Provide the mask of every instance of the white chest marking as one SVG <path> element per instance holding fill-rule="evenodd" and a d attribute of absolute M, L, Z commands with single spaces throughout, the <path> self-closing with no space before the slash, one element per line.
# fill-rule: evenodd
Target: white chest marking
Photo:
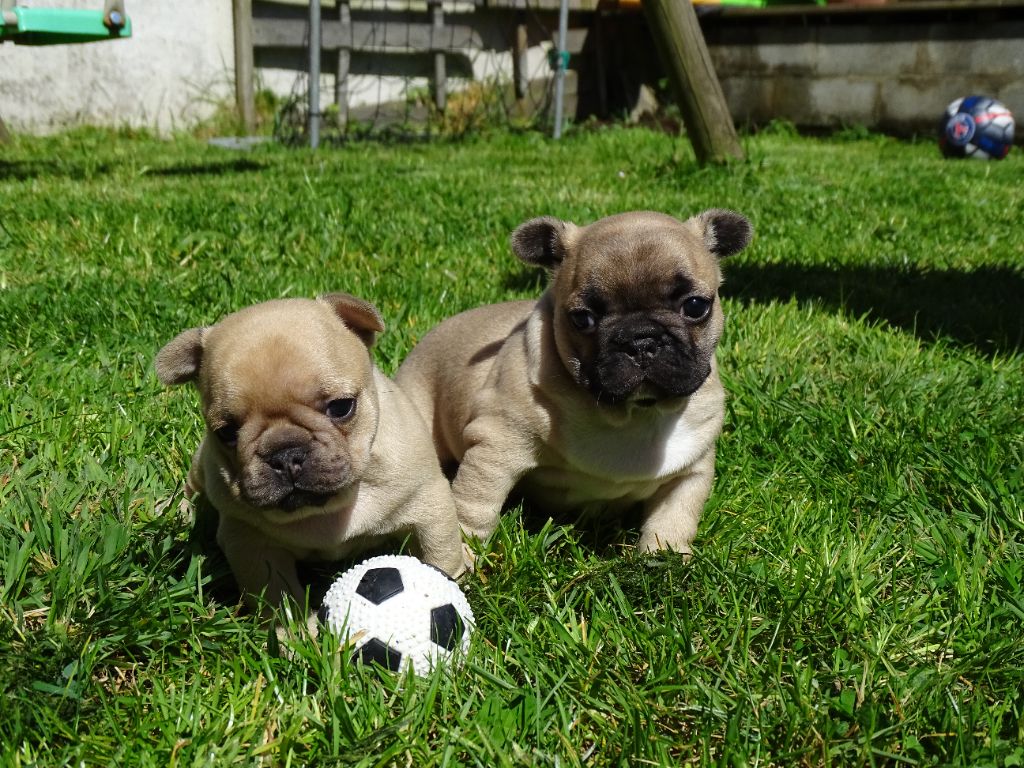
<path fill-rule="evenodd" d="M 563 451 L 557 454 L 553 451 L 542 457 L 540 465 L 525 479 L 525 490 L 550 507 L 580 508 L 591 505 L 608 506 L 627 505 L 650 497 L 666 482 L 684 473 L 712 447 L 718 432 L 716 425 L 699 421 L 695 424 L 683 413 L 628 422 L 616 428 L 605 424 L 569 424 L 564 434 Z"/>

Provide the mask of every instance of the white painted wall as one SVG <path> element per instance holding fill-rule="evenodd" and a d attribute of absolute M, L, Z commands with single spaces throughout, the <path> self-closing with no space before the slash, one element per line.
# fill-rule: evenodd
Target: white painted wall
<path fill-rule="evenodd" d="M 232 0 L 124 0 L 133 25 L 133 38 L 84 44 L 48 46 L 19 46 L 9 42 L 0 45 L 0 115 L 11 130 L 32 133 L 48 133 L 78 125 L 150 127 L 164 133 L 189 128 L 212 113 L 218 104 L 234 104 Z M 404 99 L 409 89 L 427 89 L 426 78 L 353 76 L 348 88 L 351 107 Z M 470 53 L 476 80 L 511 79 L 512 61 L 509 52 L 478 51 Z M 305 85 L 301 73 L 294 71 L 267 69 L 257 71 L 257 84 L 284 96 Z M 21 5 L 36 7 L 103 8 L 103 0 L 18 0 Z M 527 70 L 533 78 L 551 76 L 545 56 L 549 43 L 529 49 Z M 334 75 L 325 74 L 320 88 L 324 107 L 334 98 Z M 459 83 L 453 79 L 449 87 L 456 89 Z"/>
<path fill-rule="evenodd" d="M 188 127 L 210 114 L 218 101 L 233 100 L 233 32 L 230 0 L 125 0 L 126 10 L 133 23 L 133 38 L 84 44 L 35 47 L 0 44 L 0 115 L 11 130 L 44 133 L 80 124 L 147 127 L 166 132 Z M 102 9 L 104 0 L 19 0 L 20 5 Z"/>

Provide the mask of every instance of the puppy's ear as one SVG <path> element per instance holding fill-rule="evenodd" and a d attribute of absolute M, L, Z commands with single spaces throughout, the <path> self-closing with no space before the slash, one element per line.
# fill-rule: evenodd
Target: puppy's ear
<path fill-rule="evenodd" d="M 371 347 L 374 343 L 376 334 L 384 332 L 385 328 L 381 315 L 375 306 L 363 300 L 345 293 L 336 292 L 318 296 L 318 300 L 330 306 L 338 317 L 362 340 L 367 347 Z"/>
<path fill-rule="evenodd" d="M 574 238 L 577 228 L 571 223 L 547 216 L 530 220 L 520 225 L 511 235 L 511 243 L 513 251 L 519 259 L 528 264 L 539 266 L 549 270 L 554 270 L 558 268 Z"/>
<path fill-rule="evenodd" d="M 695 227 L 707 246 L 710 252 L 721 258 L 728 257 L 746 248 L 752 240 L 753 228 L 749 220 L 739 213 L 722 209 L 709 209 L 689 220 Z"/>
<path fill-rule="evenodd" d="M 167 386 L 183 384 L 194 379 L 198 373 L 203 353 L 203 328 L 192 328 L 181 333 L 163 347 L 157 355 L 154 363 L 157 375 L 160 381 Z"/>

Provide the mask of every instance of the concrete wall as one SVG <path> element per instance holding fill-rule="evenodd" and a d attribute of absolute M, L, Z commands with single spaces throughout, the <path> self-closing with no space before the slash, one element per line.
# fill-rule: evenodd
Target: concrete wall
<path fill-rule="evenodd" d="M 1016 116 L 1024 116 L 1024 8 L 1010 8 L 1001 13 L 921 13 L 916 16 L 881 11 L 833 15 L 815 14 L 790 18 L 734 18 L 706 19 L 702 26 L 732 114 L 738 122 L 764 123 L 779 116 L 802 126 L 828 127 L 862 125 L 903 133 L 934 130 L 945 106 L 958 97 L 978 92 L 1001 99 Z"/>
<path fill-rule="evenodd" d="M 134 27 L 132 39 L 84 44 L 37 47 L 0 44 L 0 115 L 13 131 L 48 132 L 79 124 L 148 126 L 165 132 L 185 127 L 210 114 L 219 100 L 233 98 L 233 32 L 230 0 L 126 0 L 126 8 Z M 102 9 L 104 0 L 21 0 L 25 5 Z"/>
<path fill-rule="evenodd" d="M 40 47 L 0 44 L 0 116 L 12 131 L 46 133 L 81 124 L 146 127 L 163 132 L 189 128 L 210 115 L 219 105 L 234 103 L 232 0 L 126 0 L 126 9 L 133 22 L 133 38 L 108 42 Z M 429 56 L 420 58 L 431 66 L 398 73 L 381 58 L 361 73 L 356 61 L 349 82 L 349 105 L 372 115 L 379 104 L 402 103 L 410 92 L 428 89 L 427 70 L 433 71 Z M 453 90 L 469 77 L 482 81 L 512 78 L 512 57 L 503 44 L 485 50 L 465 52 L 466 66 L 459 68 L 454 60 L 449 64 Z M 297 52 L 288 69 L 272 65 L 257 69 L 257 85 L 285 97 L 305 88 L 305 57 Z M 550 43 L 533 44 L 527 54 L 527 72 L 539 78 L 550 74 L 545 55 Z M 102 8 L 104 0 L 18 0 L 34 7 Z M 334 87 L 331 60 L 325 56 L 321 91 L 324 107 L 331 103 Z M 498 36 L 493 29 L 499 21 L 493 12 L 477 18 L 493 37 L 511 37 L 511 26 L 506 25 Z M 458 9 L 457 0 L 445 4 Z"/>
<path fill-rule="evenodd" d="M 932 130 L 945 105 L 956 97 L 979 91 L 1002 99 L 1019 118 L 1024 115 L 1024 1 L 1004 0 L 1008 5 L 980 10 L 897 12 L 865 9 L 846 14 L 825 9 L 793 15 L 723 15 L 702 18 L 702 27 L 734 118 L 740 122 L 763 123 L 779 117 L 806 126 L 862 125 L 902 131 Z M 126 0 L 134 26 L 133 39 L 89 44 L 42 47 L 0 45 L 0 115 L 14 131 L 47 132 L 78 124 L 143 126 L 165 131 L 190 127 L 220 104 L 233 103 L 233 35 L 230 0 Z M 641 14 L 607 17 L 604 32 L 606 90 L 630 79 L 634 92 L 621 99 L 631 111 L 640 82 L 656 82 L 658 66 Z M 402 99 L 409 88 L 425 88 L 428 81 L 417 73 L 415 78 L 354 76 L 350 91 L 352 105 Z M 476 78 L 511 77 L 511 56 L 498 44 L 492 52 L 468 52 L 471 73 Z M 284 95 L 303 84 L 294 70 L 267 69 L 256 72 L 261 83 Z M 540 80 L 550 76 L 543 53 L 551 44 L 533 36 L 527 71 Z M 31 0 L 31 5 L 100 8 L 103 0 Z M 593 69 L 580 71 L 580 91 L 595 90 Z M 327 102 L 333 89 L 333 77 L 325 75 L 322 91 Z M 595 61 L 593 44 L 579 61 Z M 580 15 L 576 22 L 591 26 L 594 16 Z M 553 30 L 554 16 L 543 27 Z"/>

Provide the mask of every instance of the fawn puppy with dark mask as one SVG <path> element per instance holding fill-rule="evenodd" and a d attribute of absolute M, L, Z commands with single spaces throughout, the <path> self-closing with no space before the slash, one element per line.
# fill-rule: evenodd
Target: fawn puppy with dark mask
<path fill-rule="evenodd" d="M 488 305 L 454 316 L 427 333 L 401 366 L 395 377 L 423 414 L 442 464 L 458 464 L 452 487 L 460 522 L 465 533 L 484 539 L 494 531 L 502 507 L 513 488 L 544 510 L 590 513 L 639 508 L 641 551 L 668 549 L 688 554 L 714 477 L 716 441 L 722 427 L 725 397 L 714 356 L 724 321 L 718 291 L 722 278 L 719 261 L 746 248 L 752 237 L 751 223 L 739 213 L 713 208 L 684 221 L 656 212 L 633 212 L 607 217 L 585 227 L 545 216 L 524 223 L 511 235 L 512 249 L 523 262 L 545 268 L 550 274 L 550 284 L 539 300 Z"/>
<path fill-rule="evenodd" d="M 368 350 L 384 327 L 378 311 L 370 303 L 336 292 L 313 299 L 280 299 L 241 309 L 211 327 L 184 330 L 160 351 L 154 364 L 160 381 L 170 386 L 194 381 L 199 393 L 207 432 L 194 457 L 188 482 L 192 490 L 204 493 L 219 513 L 217 537 L 247 603 L 255 607 L 261 594 L 271 608 L 288 595 L 302 605 L 305 593 L 297 575 L 296 560 L 328 561 L 348 557 L 388 539 L 409 538 L 417 555 L 454 577 L 465 571 L 464 552 L 451 491 L 438 462 L 427 427 L 408 396 L 374 366 Z"/>

